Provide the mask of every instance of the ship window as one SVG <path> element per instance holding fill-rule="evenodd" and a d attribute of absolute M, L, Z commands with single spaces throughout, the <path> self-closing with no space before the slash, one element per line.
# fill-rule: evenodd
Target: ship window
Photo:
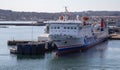
<path fill-rule="evenodd" d="M 56 27 L 53 28 L 56 29 Z"/>
<path fill-rule="evenodd" d="M 76 27 L 73 28 L 76 29 Z"/>
<path fill-rule="evenodd" d="M 66 41 L 63 43 L 67 44 L 67 41 Z"/>
<path fill-rule="evenodd" d="M 73 29 L 73 27 L 70 28 Z"/>
<path fill-rule="evenodd" d="M 57 29 L 60 29 L 60 27 L 57 27 Z"/>
<path fill-rule="evenodd" d="M 66 27 L 63 28 L 66 29 Z"/>
<path fill-rule="evenodd" d="M 69 27 L 66 28 L 69 29 Z"/>
<path fill-rule="evenodd" d="M 79 29 L 82 29 L 82 27 L 79 27 Z"/>
<path fill-rule="evenodd" d="M 53 27 L 50 28 L 53 29 Z"/>

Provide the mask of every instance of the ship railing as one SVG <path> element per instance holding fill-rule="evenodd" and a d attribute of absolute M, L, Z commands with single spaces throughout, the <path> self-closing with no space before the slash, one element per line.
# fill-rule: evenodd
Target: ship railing
<path fill-rule="evenodd" d="M 82 25 L 82 21 L 74 20 L 68 20 L 64 21 L 60 20 L 53 20 L 55 21 L 52 20 L 50 21 L 46 21 L 43 23 L 49 23 L 47 24 L 52 23 L 81 23 Z"/>

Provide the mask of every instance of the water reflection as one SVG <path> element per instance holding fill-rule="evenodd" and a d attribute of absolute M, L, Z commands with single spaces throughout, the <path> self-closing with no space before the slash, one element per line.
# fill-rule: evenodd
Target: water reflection
<path fill-rule="evenodd" d="M 45 55 L 46 54 L 41 54 L 43 55 L 15 55 L 17 56 L 17 60 L 30 59 L 44 59 Z"/>

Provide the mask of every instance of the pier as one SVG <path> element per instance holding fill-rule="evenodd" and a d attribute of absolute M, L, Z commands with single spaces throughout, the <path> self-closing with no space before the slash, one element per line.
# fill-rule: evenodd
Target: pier
<path fill-rule="evenodd" d="M 33 41 L 27 41 L 23 40 L 25 41 L 15 40 L 10 40 L 6 43 L 10 46 L 13 46 L 19 44 L 28 43 Z"/>
<path fill-rule="evenodd" d="M 120 40 L 120 34 L 110 34 L 110 38 L 108 39 L 113 40 Z"/>

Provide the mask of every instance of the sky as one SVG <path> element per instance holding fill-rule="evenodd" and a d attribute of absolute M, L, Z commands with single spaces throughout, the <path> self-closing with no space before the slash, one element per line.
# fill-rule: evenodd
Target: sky
<path fill-rule="evenodd" d="M 71 12 L 78 12 L 91 10 L 96 11 L 120 11 L 120 0 L 0 0 L 0 9 L 10 10 L 17 11 L 33 12 L 64 12 L 64 7 L 67 6 L 68 10 Z"/>

